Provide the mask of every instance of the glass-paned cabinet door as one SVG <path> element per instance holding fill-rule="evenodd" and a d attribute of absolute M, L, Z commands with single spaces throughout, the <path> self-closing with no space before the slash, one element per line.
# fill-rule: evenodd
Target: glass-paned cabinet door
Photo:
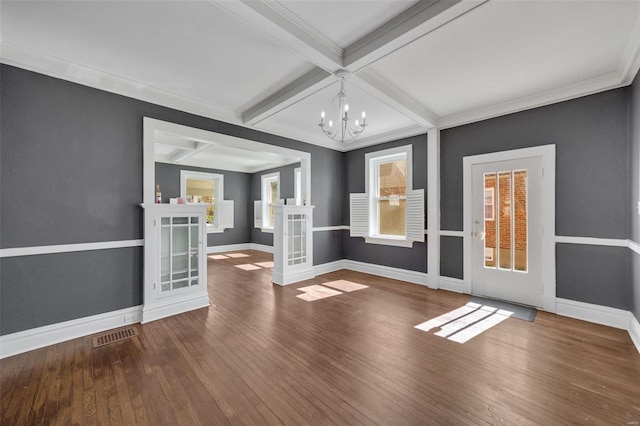
<path fill-rule="evenodd" d="M 307 260 L 306 246 L 307 216 L 306 214 L 286 214 L 288 232 L 287 251 L 287 261 L 289 266 L 299 265 L 305 263 Z"/>
<path fill-rule="evenodd" d="M 160 222 L 160 285 L 158 289 L 161 295 L 169 295 L 177 291 L 187 291 L 190 287 L 199 285 L 199 255 L 201 227 L 199 216 L 179 215 L 173 216 L 162 216 Z"/>

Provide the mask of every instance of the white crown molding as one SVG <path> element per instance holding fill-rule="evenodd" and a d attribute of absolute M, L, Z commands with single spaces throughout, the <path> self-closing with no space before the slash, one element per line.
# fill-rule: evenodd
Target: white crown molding
<path fill-rule="evenodd" d="M 616 71 L 590 79 L 565 86 L 537 94 L 464 112 L 441 117 L 439 124 L 441 129 L 447 129 L 523 111 L 557 103 L 621 87 L 627 85 L 619 72 Z"/>
<path fill-rule="evenodd" d="M 0 359 L 15 355 L 69 340 L 140 322 L 141 321 L 142 305 L 119 310 L 58 323 L 0 336 Z"/>
<path fill-rule="evenodd" d="M 99 242 L 66 244 L 59 245 L 37 246 L 0 249 L 0 258 L 16 257 L 25 256 L 64 253 L 86 251 L 110 249 L 115 249 L 133 247 L 140 247 L 144 245 L 144 239 L 136 240 L 112 241 Z"/>
<path fill-rule="evenodd" d="M 619 71 L 622 77 L 622 82 L 627 85 L 632 83 L 640 68 L 640 9 L 639 11 L 631 31 L 620 62 Z"/>
<path fill-rule="evenodd" d="M 176 94 L 151 86 L 70 61 L 52 56 L 4 41 L 2 41 L 0 61 L 3 63 L 94 88 L 194 114 L 242 126 L 241 114 Z"/>
<path fill-rule="evenodd" d="M 381 144 L 386 142 L 395 141 L 415 136 L 421 135 L 426 137 L 426 129 L 418 125 L 412 126 L 383 133 L 375 136 L 356 139 L 354 142 L 342 144 L 337 148 L 333 148 L 342 152 L 346 152 L 370 146 Z"/>

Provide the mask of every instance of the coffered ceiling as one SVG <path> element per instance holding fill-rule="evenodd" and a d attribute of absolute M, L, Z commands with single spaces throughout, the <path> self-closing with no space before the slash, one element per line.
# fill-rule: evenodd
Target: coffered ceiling
<path fill-rule="evenodd" d="M 640 0 L 612 1 L 525 1 L 521 0 L 417 1 L 365 0 L 347 1 L 284 0 L 278 1 L 11 1 L 0 1 L 1 62 L 166 106 L 314 144 L 345 150 L 423 133 L 430 127 L 446 128 L 630 84 L 640 65 Z M 320 111 L 329 112 L 339 86 L 333 74 L 343 68 L 351 73 L 346 85 L 352 112 L 366 110 L 368 126 L 358 141 L 344 145 L 326 138 L 318 127 Z"/>

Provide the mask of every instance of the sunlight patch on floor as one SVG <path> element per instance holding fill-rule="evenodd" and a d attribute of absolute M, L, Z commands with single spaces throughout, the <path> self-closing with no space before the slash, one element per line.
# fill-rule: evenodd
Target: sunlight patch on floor
<path fill-rule="evenodd" d="M 263 269 L 259 266 L 257 266 L 253 264 L 242 264 L 240 265 L 233 265 L 237 268 L 247 271 L 248 271 Z"/>
<path fill-rule="evenodd" d="M 458 308 L 425 322 L 415 326 L 415 328 L 428 332 L 435 328 L 441 329 L 433 334 L 458 343 L 464 343 L 500 323 L 511 316 L 513 312 L 482 305 L 481 304 L 469 302 L 465 306 Z"/>
<path fill-rule="evenodd" d="M 305 293 L 295 296 L 301 299 L 307 301 L 311 301 L 318 300 L 338 295 L 343 294 L 342 292 L 319 285 L 310 285 L 312 286 L 303 287 L 296 289 Z"/>
<path fill-rule="evenodd" d="M 229 253 L 225 255 L 230 258 L 237 258 L 250 257 L 250 255 L 243 253 Z"/>
<path fill-rule="evenodd" d="M 256 262 L 255 265 L 257 265 L 263 268 L 272 268 L 274 265 L 273 261 L 269 261 L 265 262 Z"/>
<path fill-rule="evenodd" d="M 225 255 L 219 254 L 215 255 L 210 255 L 207 257 L 216 260 L 228 259 L 229 258 Z"/>
<path fill-rule="evenodd" d="M 350 292 L 363 289 L 368 287 L 368 286 L 360 284 L 345 280 L 338 280 L 335 281 L 323 283 L 323 285 L 337 289 L 346 292 Z"/>

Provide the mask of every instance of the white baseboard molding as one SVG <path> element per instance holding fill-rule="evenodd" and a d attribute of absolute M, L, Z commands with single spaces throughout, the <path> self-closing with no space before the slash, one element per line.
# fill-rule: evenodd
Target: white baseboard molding
<path fill-rule="evenodd" d="M 438 282 L 438 288 L 441 289 L 450 291 L 458 293 L 464 293 L 464 287 L 465 287 L 463 279 L 451 278 L 453 277 L 440 276 Z"/>
<path fill-rule="evenodd" d="M 314 265 L 314 271 L 316 276 L 325 274 L 345 269 L 344 264 L 344 260 L 338 260 L 318 265 Z"/>
<path fill-rule="evenodd" d="M 210 304 L 208 295 L 200 293 L 196 295 L 188 295 L 180 299 L 174 297 L 165 303 L 155 304 L 149 307 L 143 307 L 142 312 L 142 324 L 197 309 L 210 306 Z"/>
<path fill-rule="evenodd" d="M 251 250 L 251 243 L 243 243 L 239 244 L 224 245 L 214 246 L 207 246 L 207 254 L 212 254 L 226 252 L 246 250 Z"/>
<path fill-rule="evenodd" d="M 427 286 L 428 284 L 428 277 L 427 273 L 420 272 L 384 266 L 344 259 L 343 264 L 345 269 L 376 275 L 388 278 L 400 280 L 416 284 Z"/>
<path fill-rule="evenodd" d="M 273 246 L 263 245 L 261 244 L 251 243 L 250 248 L 251 250 L 264 251 L 262 252 L 273 253 L 274 251 Z"/>
<path fill-rule="evenodd" d="M 254 250 L 266 252 L 273 253 L 273 247 L 254 243 L 242 243 L 238 244 L 225 245 L 213 246 L 207 246 L 207 254 L 211 254 L 227 252 L 235 251 L 248 250 Z"/>
<path fill-rule="evenodd" d="M 560 315 L 620 329 L 629 330 L 631 312 L 625 310 L 598 305 L 560 298 L 556 298 L 556 310 L 558 315 Z"/>
<path fill-rule="evenodd" d="M 635 346 L 640 354 L 640 323 L 636 317 L 630 312 L 630 322 L 628 331 L 631 338 Z"/>
<path fill-rule="evenodd" d="M 78 338 L 127 325 L 137 323 L 141 321 L 142 306 L 137 306 L 54 324 L 0 336 L 0 359 L 73 339 Z"/>
<path fill-rule="evenodd" d="M 275 269 L 273 271 L 272 278 L 272 282 L 278 285 L 283 286 L 315 278 L 315 268 L 310 269 L 305 271 L 294 273 L 285 274 Z"/>

